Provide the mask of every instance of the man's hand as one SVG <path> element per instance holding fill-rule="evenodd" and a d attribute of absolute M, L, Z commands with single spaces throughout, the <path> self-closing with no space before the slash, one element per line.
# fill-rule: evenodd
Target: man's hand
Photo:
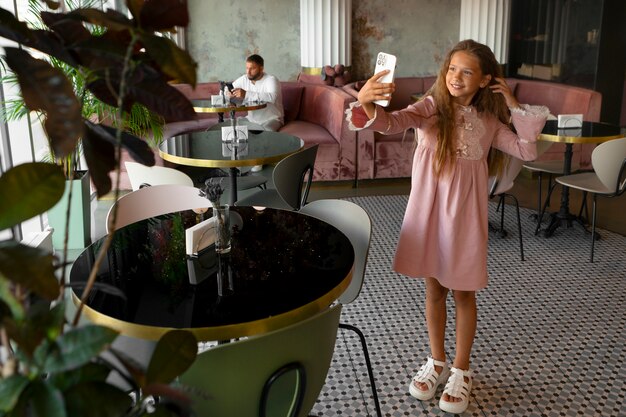
<path fill-rule="evenodd" d="M 236 88 L 231 91 L 231 95 L 237 98 L 241 98 L 241 99 L 245 98 L 246 94 L 246 91 L 240 88 Z"/>

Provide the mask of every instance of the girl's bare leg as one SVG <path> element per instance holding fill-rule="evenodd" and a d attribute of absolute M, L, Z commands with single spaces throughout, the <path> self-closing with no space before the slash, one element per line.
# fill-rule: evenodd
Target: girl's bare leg
<path fill-rule="evenodd" d="M 444 345 L 445 331 L 447 317 L 446 302 L 446 298 L 449 290 L 441 285 L 435 278 L 426 278 L 426 319 L 428 331 L 430 348 L 433 359 L 444 362 L 446 361 Z M 414 383 L 420 390 L 425 391 L 429 390 L 426 383 Z M 439 374 L 443 368 L 439 366 L 435 366 L 435 369 Z"/>
<path fill-rule="evenodd" d="M 453 291 L 455 301 L 456 317 L 456 353 L 453 365 L 457 369 L 468 370 L 469 368 L 471 350 L 476 332 L 477 322 L 477 313 L 475 291 Z M 443 400 L 449 402 L 457 402 L 462 399 L 443 394 Z"/>

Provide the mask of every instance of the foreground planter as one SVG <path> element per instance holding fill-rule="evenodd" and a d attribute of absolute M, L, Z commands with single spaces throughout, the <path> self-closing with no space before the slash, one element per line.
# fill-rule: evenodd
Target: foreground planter
<path fill-rule="evenodd" d="M 74 180 L 66 181 L 66 186 L 64 194 L 60 202 L 47 212 L 48 220 L 48 225 L 54 229 L 52 236 L 53 245 L 56 250 L 60 250 L 63 248 L 65 236 L 66 218 L 68 204 L 70 204 L 70 213 L 68 237 L 68 249 L 80 249 L 88 246 L 91 242 L 91 223 L 90 200 L 90 183 L 88 171 L 79 171 L 77 174 L 80 178 Z M 72 200 L 69 202 L 69 197 L 70 183 L 72 183 Z"/>

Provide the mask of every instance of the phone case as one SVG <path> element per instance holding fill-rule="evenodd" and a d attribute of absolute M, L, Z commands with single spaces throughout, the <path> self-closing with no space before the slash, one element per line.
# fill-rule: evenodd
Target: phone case
<path fill-rule="evenodd" d="M 383 52 L 379 52 L 376 61 L 375 74 L 381 71 L 386 70 L 391 70 L 388 74 L 379 79 L 379 82 L 385 83 L 389 83 L 393 82 L 394 78 L 395 71 L 396 65 L 396 56 Z M 381 106 L 386 107 L 389 105 L 389 100 L 377 100 L 373 102 Z"/>

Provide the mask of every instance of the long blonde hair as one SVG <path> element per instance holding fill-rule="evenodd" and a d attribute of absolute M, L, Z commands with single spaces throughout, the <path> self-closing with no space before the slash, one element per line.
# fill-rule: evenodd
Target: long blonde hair
<path fill-rule="evenodd" d="M 455 127 L 455 110 L 453 104 L 452 97 L 447 88 L 446 81 L 446 76 L 453 54 L 462 51 L 477 57 L 483 75 L 491 75 L 490 85 L 494 85 L 496 77 L 503 78 L 502 70 L 490 48 L 473 40 L 465 40 L 460 42 L 449 51 L 441 68 L 436 81 L 433 85 L 424 95 L 433 95 L 437 108 L 437 117 L 438 137 L 434 170 L 439 175 L 444 171 L 452 167 L 456 160 L 454 135 Z M 494 115 L 502 122 L 509 125 L 510 113 L 502 94 L 494 93 L 487 87 L 478 90 L 470 104 L 474 106 L 479 113 L 486 112 Z M 495 149 L 491 149 L 488 156 L 489 175 L 499 174 L 505 166 L 507 159 L 506 154 Z"/>

